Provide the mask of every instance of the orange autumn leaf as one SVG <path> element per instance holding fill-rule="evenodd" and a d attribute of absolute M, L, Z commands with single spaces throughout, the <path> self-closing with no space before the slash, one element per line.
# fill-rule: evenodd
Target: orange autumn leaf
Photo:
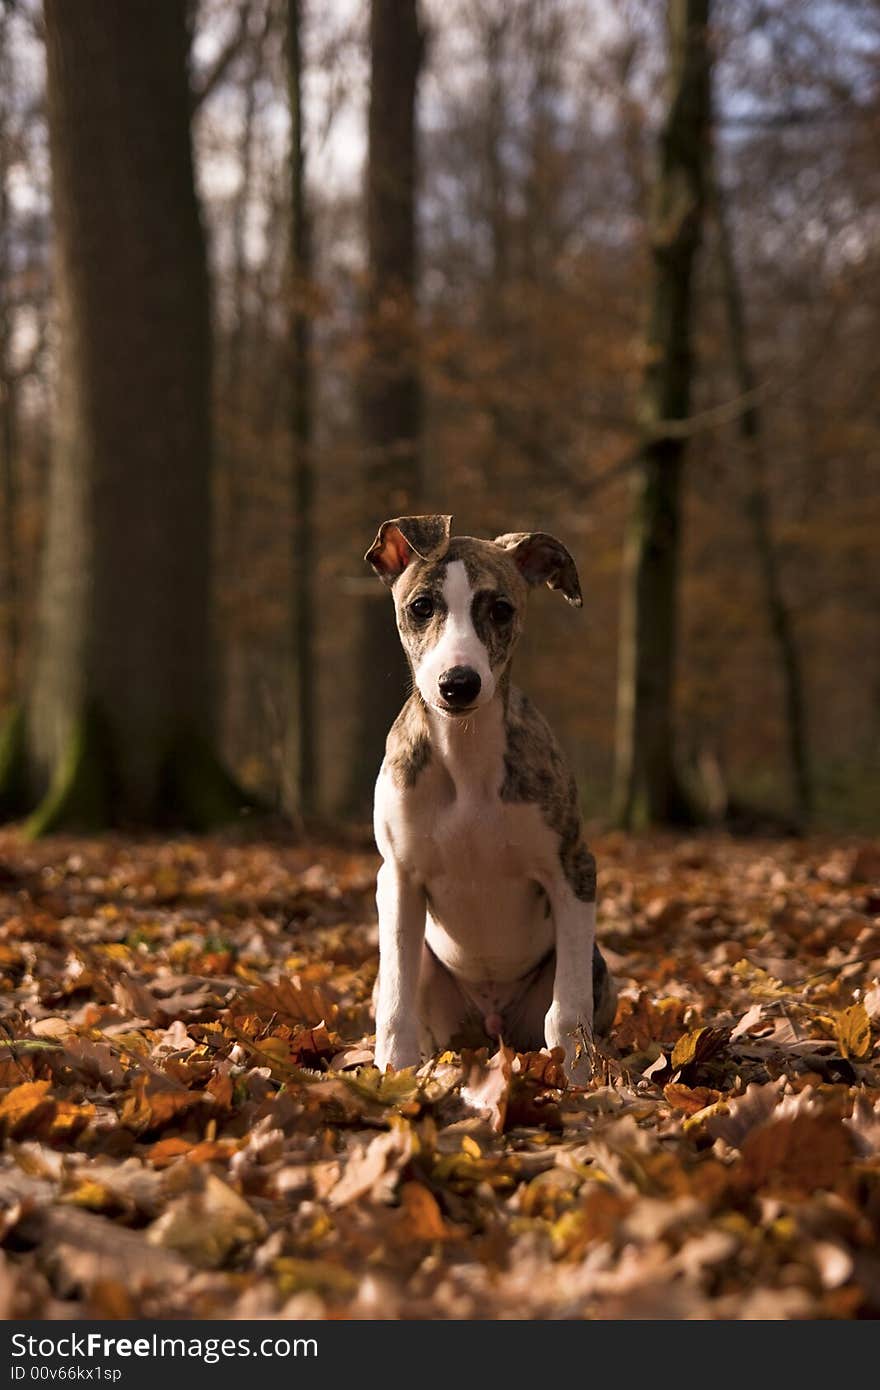
<path fill-rule="evenodd" d="M 18 1138 L 35 1131 L 44 1120 L 54 1113 L 57 1104 L 49 1094 L 50 1085 L 49 1081 L 33 1081 L 23 1083 L 13 1088 L 0 1102 L 0 1132 L 9 1137 Z"/>
<path fill-rule="evenodd" d="M 664 1087 L 664 1096 L 672 1108 L 682 1112 L 686 1115 L 693 1115 L 719 1101 L 722 1096 L 722 1092 L 708 1087 L 689 1087 L 681 1083 L 671 1082 Z"/>
<path fill-rule="evenodd" d="M 206 1103 L 203 1093 L 158 1086 L 153 1078 L 146 1076 L 139 1076 L 123 1101 L 120 1117 L 121 1124 L 137 1133 L 160 1129 L 172 1122 L 185 1116 Z"/>
<path fill-rule="evenodd" d="M 461 1229 L 445 1219 L 435 1196 L 424 1184 L 416 1181 L 408 1181 L 403 1184 L 400 1192 L 401 1204 L 399 1215 L 399 1234 L 408 1239 L 428 1241 L 461 1240 L 463 1233 Z"/>

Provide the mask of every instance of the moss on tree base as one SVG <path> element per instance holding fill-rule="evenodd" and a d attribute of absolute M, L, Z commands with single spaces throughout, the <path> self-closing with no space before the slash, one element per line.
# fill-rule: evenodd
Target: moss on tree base
<path fill-rule="evenodd" d="M 67 747 L 45 796 L 24 824 L 24 832 L 30 839 L 61 831 L 96 831 L 109 828 L 173 828 L 207 832 L 239 820 L 245 813 L 264 810 L 225 770 L 204 736 L 180 732 L 156 751 L 160 769 L 150 805 L 126 795 L 125 753 L 114 746 L 106 720 L 93 707 L 72 725 Z M 7 776 L 0 784 L 1 808 L 20 815 L 26 808 L 27 738 L 23 713 L 17 713 L 0 735 L 0 772 L 8 766 Z"/>
<path fill-rule="evenodd" d="M 12 819 L 24 813 L 27 804 L 26 775 L 26 741 L 25 718 L 23 708 L 19 704 L 10 710 L 0 726 L 0 820 Z"/>
<path fill-rule="evenodd" d="M 32 839 L 57 830 L 97 830 L 105 828 L 110 824 L 113 801 L 111 787 L 111 760 L 103 722 L 95 711 L 87 711 L 74 724 L 68 737 L 67 750 L 58 765 L 48 792 L 26 822 L 24 828 L 25 835 Z"/>

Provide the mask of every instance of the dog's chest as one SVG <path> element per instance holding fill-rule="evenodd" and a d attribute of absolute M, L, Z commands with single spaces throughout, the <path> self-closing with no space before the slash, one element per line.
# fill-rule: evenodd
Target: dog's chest
<path fill-rule="evenodd" d="M 470 980 L 518 979 L 546 952 L 554 938 L 549 899 L 543 885 L 552 880 L 558 865 L 558 838 L 545 822 L 537 804 L 507 801 L 502 798 L 503 768 L 496 778 L 453 786 L 441 768 L 427 768 L 416 792 L 407 797 L 393 826 L 395 852 L 401 863 L 425 885 L 428 907 L 427 938 L 436 955 L 455 972 Z"/>

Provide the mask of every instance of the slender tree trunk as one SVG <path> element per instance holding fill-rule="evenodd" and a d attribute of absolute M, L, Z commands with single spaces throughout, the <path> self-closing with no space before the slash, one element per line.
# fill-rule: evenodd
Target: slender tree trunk
<path fill-rule="evenodd" d="M 668 0 L 669 67 L 666 114 L 660 138 L 659 161 L 651 213 L 652 292 L 640 410 L 642 437 L 639 465 L 633 471 L 631 513 L 625 542 L 619 659 L 614 815 L 624 826 L 687 820 L 688 808 L 675 770 L 673 705 L 676 649 L 681 485 L 685 440 L 663 432 L 663 422 L 686 419 L 690 409 L 692 370 L 691 324 L 693 271 L 704 219 L 706 163 L 710 130 L 710 55 L 708 39 L 709 0 Z"/>
<path fill-rule="evenodd" d="M 0 683 L 0 705 L 14 703 L 18 697 L 18 670 L 20 651 L 20 617 L 19 564 L 16 521 L 17 513 L 16 459 L 17 447 L 17 379 L 12 350 L 13 318 L 11 285 L 13 272 L 10 183 L 11 166 L 12 76 L 8 35 L 9 11 L 4 6 L 0 11 L 0 513 L 2 517 L 0 576 L 0 610 L 3 622 L 3 649 L 5 677 Z"/>
<path fill-rule="evenodd" d="M 772 515 L 767 478 L 767 461 L 760 408 L 753 399 L 739 415 L 738 424 L 748 468 L 746 511 L 752 531 L 771 634 L 777 650 L 783 685 L 784 711 L 789 762 L 796 817 L 803 824 L 809 820 L 813 804 L 802 667 L 791 614 L 784 594 L 773 535 Z M 738 390 L 744 397 L 752 396 L 757 385 L 750 355 L 744 298 L 730 229 L 725 196 L 717 172 L 713 170 L 711 194 L 715 219 L 730 355 Z"/>
<path fill-rule="evenodd" d="M 28 754 L 34 790 L 48 793 L 30 824 L 34 832 L 65 824 L 154 823 L 167 817 L 204 825 L 235 812 L 234 789 L 213 760 L 210 712 L 209 589 L 211 427 L 209 302 L 204 239 L 194 187 L 190 139 L 185 0 L 132 0 L 109 6 L 102 0 L 45 0 L 45 19 L 60 356 L 36 675 L 27 715 Z"/>
<path fill-rule="evenodd" d="M 305 184 L 305 150 L 302 97 L 302 31 L 303 5 L 300 0 L 288 0 L 288 87 L 291 130 L 290 159 L 289 342 L 291 355 L 289 391 L 293 515 L 292 560 L 291 702 L 285 763 L 282 780 L 285 809 L 298 819 L 313 813 L 318 801 L 318 733 L 315 716 L 316 658 L 314 635 L 314 491 L 312 375 L 312 330 L 307 298 L 312 274 L 310 223 Z"/>
<path fill-rule="evenodd" d="M 414 511 L 420 491 L 419 456 L 422 401 L 417 355 L 416 292 L 417 87 L 424 46 L 416 0 L 372 0 L 370 15 L 371 71 L 367 184 L 367 226 L 368 260 L 365 306 L 367 357 L 360 384 L 360 409 L 364 451 L 365 549 L 381 520 Z M 382 756 L 387 732 L 402 703 L 406 685 L 406 670 L 388 596 L 377 586 L 376 596 L 365 601 L 361 641 L 358 734 L 353 758 L 352 805 L 365 810 Z"/>
<path fill-rule="evenodd" d="M 493 15 L 486 17 L 483 34 L 487 89 L 485 121 L 485 156 L 488 187 L 489 220 L 492 254 L 489 285 L 490 297 L 490 321 L 500 329 L 503 313 L 503 298 L 508 285 L 510 264 L 508 194 L 502 144 L 506 120 L 503 66 L 510 15 Z"/>

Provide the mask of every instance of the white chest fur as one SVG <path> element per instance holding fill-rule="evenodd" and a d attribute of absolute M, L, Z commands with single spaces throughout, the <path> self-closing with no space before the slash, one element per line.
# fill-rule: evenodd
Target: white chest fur
<path fill-rule="evenodd" d="M 505 779 L 503 710 L 497 700 L 467 721 L 454 721 L 432 714 L 432 760 L 414 787 L 402 795 L 384 772 L 377 787 L 377 839 L 384 856 L 392 854 L 401 867 L 422 885 L 427 897 L 426 938 L 434 954 L 459 978 L 487 997 L 503 1002 L 506 986 L 512 986 L 539 962 L 553 943 L 554 932 L 546 886 L 559 871 L 558 836 L 547 826 L 537 805 L 502 800 L 501 790 Z"/>

